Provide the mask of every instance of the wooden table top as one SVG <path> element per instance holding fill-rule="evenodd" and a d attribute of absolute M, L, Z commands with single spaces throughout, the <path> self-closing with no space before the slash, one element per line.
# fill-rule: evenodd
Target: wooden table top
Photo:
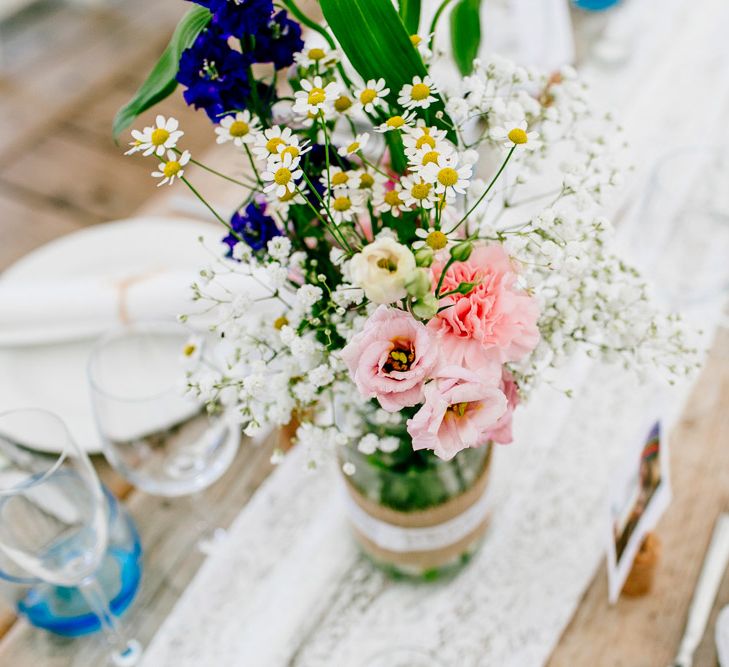
<path fill-rule="evenodd" d="M 590 665 L 636 667 L 665 667 L 674 655 L 683 631 L 688 606 L 717 515 L 729 505 L 729 334 L 725 328 L 718 333 L 710 355 L 678 425 L 671 435 L 672 469 L 674 500 L 656 531 L 664 546 L 653 593 L 638 599 L 621 598 L 615 606 L 608 606 L 605 569 L 601 568 L 555 650 L 549 665 L 560 666 Z M 124 620 L 133 636 L 148 642 L 196 572 L 203 558 L 195 549 L 200 527 L 190 520 L 187 501 L 156 498 L 130 488 L 99 458 L 96 463 L 104 479 L 125 501 L 140 530 L 145 552 L 145 571 L 139 596 Z M 34 629 L 25 621 L 0 610 L 0 662 L 1 666 L 96 667 L 104 663 L 105 647 L 99 639 L 64 640 Z M 40 208 L 49 212 L 41 234 L 14 222 L 7 228 L 3 218 L 0 268 L 38 243 L 78 228 L 77 217 L 62 214 L 60 223 L 55 223 L 52 193 L 40 193 L 45 199 L 29 206 L 27 193 L 17 196 L 13 179 L 21 179 L 18 166 L 0 150 L 0 211 L 33 210 L 37 219 Z M 246 439 L 235 461 L 224 477 L 206 492 L 213 523 L 226 526 L 245 504 L 271 469 L 269 456 L 275 442 L 271 439 L 257 446 Z M 180 215 L 181 211 L 195 212 L 193 200 L 176 188 L 166 189 L 146 202 L 139 202 L 139 187 L 147 194 L 154 190 L 153 184 L 144 185 L 135 165 L 133 178 L 118 187 L 131 193 L 140 212 Z M 721 607 L 729 603 L 729 574 L 722 583 L 709 626 L 696 657 L 696 666 L 715 667 L 716 657 L 713 639 L 713 620 Z M 205 174 L 190 171 L 190 177 L 215 201 L 224 205 L 233 200 L 229 189 Z M 101 207 L 82 190 L 73 201 L 92 223 L 115 210 Z M 69 140 L 63 146 L 49 149 L 48 156 L 69 156 L 88 171 L 89 152 L 71 150 Z M 700 105 L 694 111 L 704 118 L 727 116 L 726 89 L 712 94 L 721 106 L 711 115 Z M 700 0 L 707 12 L 719 6 L 714 0 Z M 211 137 L 203 132 L 194 140 L 203 145 Z M 0 133 L 0 149 L 4 140 L 12 148 L 11 138 Z M 190 125 L 202 129 L 206 124 L 191 118 Z M 97 101 L 107 112 L 112 103 Z M 221 164 L 216 150 L 211 161 Z M 33 165 L 22 167 L 32 174 Z M 171 103 L 179 111 L 179 102 Z"/>

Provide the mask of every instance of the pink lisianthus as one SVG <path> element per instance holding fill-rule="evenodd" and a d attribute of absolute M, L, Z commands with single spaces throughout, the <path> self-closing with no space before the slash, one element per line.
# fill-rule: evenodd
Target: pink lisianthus
<path fill-rule="evenodd" d="M 513 438 L 512 433 L 513 413 L 520 401 L 517 383 L 510 372 L 504 368 L 502 374 L 502 378 L 500 387 L 506 398 L 507 402 L 507 408 L 505 412 L 491 429 L 486 434 L 488 439 L 499 444 L 508 444 L 512 442 Z"/>
<path fill-rule="evenodd" d="M 489 439 L 488 434 L 496 425 L 507 409 L 507 398 L 498 386 L 498 378 L 493 380 L 457 366 L 449 366 L 439 370 L 437 378 L 425 385 L 424 393 L 425 401 L 422 407 L 406 424 L 415 450 L 430 449 L 441 459 L 450 460 L 461 450 L 486 444 Z"/>
<path fill-rule="evenodd" d="M 408 312 L 384 306 L 379 307 L 365 323 L 362 331 L 353 337 L 341 354 L 360 393 L 369 398 L 376 397 L 383 409 L 392 412 L 420 403 L 423 399 L 423 387 L 439 360 L 437 347 L 430 333 L 424 325 L 416 320 Z"/>
<path fill-rule="evenodd" d="M 443 355 L 450 364 L 463 365 L 470 368 L 479 363 L 478 358 L 487 356 L 501 363 L 521 360 L 534 349 L 540 339 L 537 324 L 539 309 L 536 300 L 516 285 L 517 276 L 507 253 L 501 245 L 477 246 L 467 261 L 454 263 L 448 270 L 442 283 L 441 294 L 457 289 L 459 283 L 476 283 L 475 287 L 466 295 L 454 294 L 441 299 L 441 311 L 428 323 L 428 327 L 442 336 Z M 437 285 L 445 265 L 444 261 L 437 261 L 432 268 L 433 283 Z"/>

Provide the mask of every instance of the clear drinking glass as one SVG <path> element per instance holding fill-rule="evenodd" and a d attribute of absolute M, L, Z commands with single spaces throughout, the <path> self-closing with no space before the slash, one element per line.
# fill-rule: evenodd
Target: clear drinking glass
<path fill-rule="evenodd" d="M 137 487 L 151 494 L 172 497 L 197 494 L 190 508 L 197 516 L 204 533 L 197 546 L 206 553 L 226 534 L 224 530 L 210 524 L 203 497 L 198 493 L 221 477 L 233 460 L 240 444 L 240 425 L 222 409 L 211 415 L 204 404 L 184 392 L 186 368 L 182 362 L 183 352 L 191 333 L 185 326 L 174 323 L 145 323 L 120 328 L 105 336 L 92 351 L 88 370 L 93 407 L 105 454 L 113 467 Z"/>
<path fill-rule="evenodd" d="M 108 510 L 103 490 L 87 455 L 73 440 L 63 422 L 56 416 L 43 410 L 25 409 L 0 414 L 0 552 L 24 574 L 58 586 L 77 587 L 99 620 L 112 649 L 111 657 L 116 665 L 134 665 L 142 652 L 138 641 L 125 639 L 96 576 L 108 545 Z M 36 449 L 61 452 L 54 456 L 37 453 Z"/>

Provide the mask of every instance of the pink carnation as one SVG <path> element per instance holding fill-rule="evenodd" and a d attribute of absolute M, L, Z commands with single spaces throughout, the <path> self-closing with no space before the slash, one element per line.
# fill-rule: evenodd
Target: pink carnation
<path fill-rule="evenodd" d="M 426 384 L 424 391 L 425 402 L 418 412 L 406 424 L 415 450 L 430 449 L 441 459 L 450 460 L 461 450 L 486 444 L 489 439 L 488 432 L 494 428 L 507 409 L 507 399 L 496 383 L 490 382 L 478 374 L 456 366 L 448 366 L 440 370 L 436 379 Z"/>
<path fill-rule="evenodd" d="M 381 305 L 365 323 L 362 331 L 353 337 L 341 354 L 359 391 L 366 397 L 376 397 L 383 409 L 392 412 L 417 404 L 423 400 L 423 386 L 438 362 L 438 353 L 436 344 L 427 328 L 405 311 Z"/>
<path fill-rule="evenodd" d="M 505 412 L 487 434 L 488 439 L 499 444 L 509 444 L 513 441 L 512 432 L 513 413 L 520 400 L 517 383 L 510 372 L 504 368 L 500 387 L 506 398 L 507 402 L 507 408 Z"/>
<path fill-rule="evenodd" d="M 521 360 L 537 345 L 539 338 L 537 324 L 539 309 L 536 300 L 516 285 L 517 276 L 508 255 L 501 245 L 477 246 L 467 261 L 454 263 L 448 270 L 442 283 L 441 292 L 455 290 L 460 283 L 477 283 L 467 295 L 455 294 L 441 299 L 441 307 L 450 306 L 440 312 L 428 323 L 428 327 L 442 336 L 443 354 L 449 363 L 473 367 L 479 357 L 488 356 L 502 363 Z M 432 278 L 436 286 L 446 263 L 440 260 L 432 265 Z"/>

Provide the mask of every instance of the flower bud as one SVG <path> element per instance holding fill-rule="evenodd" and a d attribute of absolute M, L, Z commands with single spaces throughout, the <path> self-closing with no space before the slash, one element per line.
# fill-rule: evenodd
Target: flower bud
<path fill-rule="evenodd" d="M 477 283 L 471 282 L 461 282 L 454 291 L 465 296 L 473 290 Z"/>
<path fill-rule="evenodd" d="M 432 282 L 428 270 L 424 268 L 418 268 L 413 271 L 405 282 L 405 288 L 410 295 L 416 298 L 422 298 L 431 291 Z"/>
<path fill-rule="evenodd" d="M 424 296 L 413 303 L 412 307 L 412 311 L 419 319 L 429 319 L 435 316 L 438 313 L 439 301 L 433 294 L 429 293 Z"/>
<path fill-rule="evenodd" d="M 432 265 L 434 257 L 434 251 L 428 246 L 424 246 L 415 251 L 415 257 L 417 266 L 422 267 L 429 267 Z"/>
<path fill-rule="evenodd" d="M 456 261 L 467 261 L 469 258 L 473 250 L 473 244 L 469 241 L 465 241 L 456 245 L 451 248 L 450 253 L 451 257 Z"/>

